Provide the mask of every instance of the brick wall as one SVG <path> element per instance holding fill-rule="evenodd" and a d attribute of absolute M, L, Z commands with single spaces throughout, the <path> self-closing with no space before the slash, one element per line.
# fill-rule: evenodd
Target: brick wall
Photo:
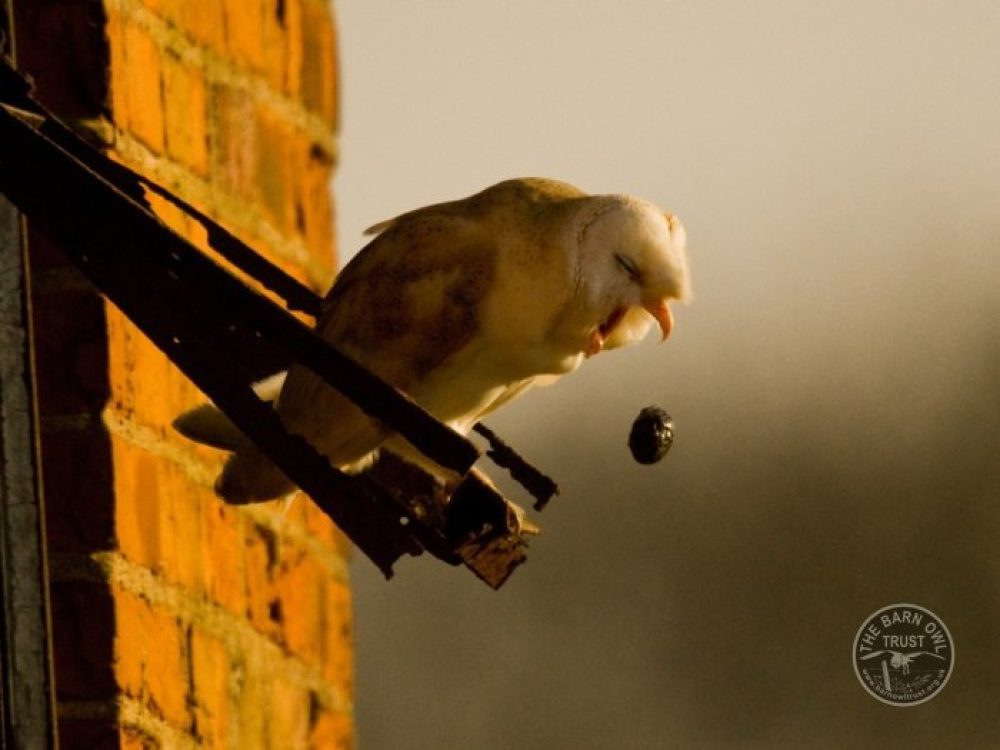
<path fill-rule="evenodd" d="M 342 748 L 351 746 L 353 657 L 345 540 L 308 501 L 298 500 L 286 516 L 273 504 L 240 508 L 223 506 L 210 489 L 222 456 L 179 439 L 168 426 L 175 415 L 203 397 L 115 308 L 96 294 L 37 227 L 29 229 L 35 340 L 51 584 L 60 747 Z M 328 183 L 336 155 L 337 108 L 335 35 L 328 4 L 314 0 L 14 0 L 20 66 L 34 75 L 41 98 L 119 159 L 179 193 L 315 289 L 325 289 L 333 275 L 332 220 Z M 175 211 L 161 207 L 162 219 L 199 244 L 203 233 Z"/>

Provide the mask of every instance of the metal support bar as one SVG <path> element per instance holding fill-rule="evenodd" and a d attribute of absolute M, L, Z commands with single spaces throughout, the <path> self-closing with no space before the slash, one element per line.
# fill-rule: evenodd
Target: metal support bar
<path fill-rule="evenodd" d="M 18 118 L 16 109 L 4 107 L 0 136 L 7 152 L 3 160 L 5 191 L 17 201 L 32 200 L 34 213 L 62 211 L 78 225 L 72 244 L 86 243 L 98 248 L 91 265 L 96 273 L 103 266 L 144 265 L 131 248 L 156 249 L 179 274 L 197 270 L 206 297 L 224 290 L 240 289 L 237 298 L 246 317 L 257 319 L 266 335 L 283 349 L 291 361 L 292 355 L 351 399 L 370 416 L 388 422 L 425 455 L 448 469 L 464 475 L 480 455 L 478 449 L 462 436 L 442 424 L 403 393 L 377 379 L 351 359 L 333 349 L 291 315 L 273 305 L 266 298 L 249 290 L 223 268 L 209 262 L 200 252 L 160 222 L 145 205 L 135 200 L 135 186 L 124 192 L 118 187 L 126 170 L 89 148 L 86 162 L 66 148 L 68 131 L 49 115 L 37 120 L 39 108 L 33 104 L 26 117 Z M 39 179 L 43 166 L 47 175 L 67 177 L 71 184 L 53 183 Z M 110 226 L 105 217 L 122 216 L 128 227 Z M 37 166 L 25 158 L 21 147 L 36 155 L 41 162 Z M 78 138 L 70 137 L 76 152 L 88 148 Z M 130 244 L 119 243 L 126 232 L 134 232 Z M 114 172 L 120 177 L 112 182 L 104 176 Z M 40 137 L 53 148 L 40 148 Z M 60 184 L 60 191 L 51 191 L 50 184 Z M 58 141 L 48 138 L 50 132 L 58 135 Z"/>
<path fill-rule="evenodd" d="M 31 97 L 29 85 L 13 69 L 0 65 L 0 100 L 22 109 L 22 115 L 37 116 L 34 125 L 40 132 L 134 201 L 148 207 L 143 189 L 152 191 L 201 224 L 207 233 L 209 245 L 230 263 L 283 299 L 287 307 L 318 317 L 322 308 L 322 299 L 302 283 L 262 256 L 256 253 L 214 220 L 189 203 L 154 182 L 135 173 L 123 165 L 108 159 L 82 141 L 78 135 L 47 114 Z M 511 476 L 536 498 L 535 509 L 541 511 L 559 490 L 555 482 L 527 462 L 483 423 L 474 427 L 490 444 L 488 455 L 495 463 L 510 472 Z M 277 352 L 277 359 L 257 356 L 255 376 L 260 379 L 287 368 L 291 363 Z"/>
<path fill-rule="evenodd" d="M 407 397 L 339 353 L 291 315 L 250 288 L 161 223 L 137 195 L 138 175 L 107 167 L 105 157 L 76 143 L 73 135 L 17 89 L 17 75 L 9 85 L 0 80 L 0 98 L 31 106 L 28 113 L 0 105 L 0 189 L 34 220 L 45 225 L 84 273 L 178 365 L 291 480 L 304 489 L 388 576 L 394 561 L 404 553 L 419 554 L 422 548 L 451 563 L 463 562 L 492 586 L 499 586 L 525 557 L 519 515 L 506 500 L 469 470 L 479 453 L 474 445 L 436 420 Z M 442 523 L 434 523 L 435 510 L 414 497 L 403 501 L 368 477 L 346 477 L 302 439 L 286 432 L 272 409 L 252 394 L 252 381 L 293 361 L 303 363 L 373 416 L 384 421 L 437 462 L 466 476 Z M 62 145 L 73 140 L 72 154 Z"/>
<path fill-rule="evenodd" d="M 252 372 L 241 366 L 260 348 L 294 357 L 285 347 L 304 342 L 326 370 L 343 364 L 303 325 L 203 257 L 157 219 L 87 171 L 57 147 L 44 148 L 44 137 L 0 107 L 0 142 L 27 159 L 0 157 L 0 189 L 59 239 L 85 273 L 223 409 L 238 403 L 251 411 L 239 411 L 236 423 L 250 438 L 260 440 L 274 412 L 268 407 L 253 408 Z M 308 492 L 321 498 L 334 494 L 317 477 L 346 490 L 344 482 L 318 454 L 307 459 L 311 447 L 282 431 L 263 444 L 281 468 Z M 378 544 L 373 547 L 354 532 L 375 524 L 356 524 L 351 513 L 340 512 L 346 502 L 329 507 L 334 519 L 386 574 L 397 557 L 413 547 L 401 534 L 391 535 L 392 528 L 400 529 L 397 513 L 383 512 Z M 318 460 L 331 470 L 314 472 L 285 462 L 294 457 L 318 469 Z M 129 252 L 130 247 L 141 247 L 143 252 Z M 353 503 L 369 510 L 371 504 Z M 58 183 L 58 192 L 49 188 Z"/>

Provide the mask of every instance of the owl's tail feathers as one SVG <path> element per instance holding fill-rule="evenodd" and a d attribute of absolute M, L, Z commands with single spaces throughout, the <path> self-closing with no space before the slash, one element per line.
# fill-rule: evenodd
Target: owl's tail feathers
<path fill-rule="evenodd" d="M 293 490 L 294 486 L 269 459 L 254 446 L 225 414 L 211 404 L 204 404 L 186 412 L 175 419 L 172 425 L 179 433 L 196 442 L 233 453 L 228 459 L 214 486 L 215 491 L 222 499 L 231 504 L 244 504 L 265 501 L 280 497 Z"/>
<path fill-rule="evenodd" d="M 293 491 L 296 486 L 269 460 L 255 447 L 247 442 L 240 450 L 230 456 L 215 482 L 214 491 L 229 504 L 245 504 L 266 501 L 281 497 Z"/>
<path fill-rule="evenodd" d="M 248 442 L 245 436 L 223 412 L 211 404 L 203 404 L 180 415 L 173 421 L 172 426 L 182 435 L 196 442 L 212 447 L 233 452 L 238 450 Z"/>

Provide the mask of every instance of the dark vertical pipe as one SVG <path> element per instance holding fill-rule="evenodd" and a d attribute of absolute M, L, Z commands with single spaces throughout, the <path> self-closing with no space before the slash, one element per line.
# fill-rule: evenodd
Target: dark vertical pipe
<path fill-rule="evenodd" d="M 28 272 L 23 219 L 15 207 L 0 195 L 0 595 L 3 601 L 0 610 L 2 678 L 0 685 L 4 748 L 54 748 L 56 743 L 42 495 L 39 468 L 37 411 L 34 404 L 30 334 Z M 13 0 L 1 0 L 0 5 L 0 53 L 14 60 Z"/>

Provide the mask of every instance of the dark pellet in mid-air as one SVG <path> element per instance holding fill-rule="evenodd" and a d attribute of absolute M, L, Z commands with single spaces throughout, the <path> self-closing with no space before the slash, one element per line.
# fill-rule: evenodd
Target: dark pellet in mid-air
<path fill-rule="evenodd" d="M 628 440 L 628 444 L 634 459 L 639 463 L 648 465 L 653 464 L 661 460 L 671 448 L 674 437 L 673 421 L 669 414 L 659 407 L 650 406 L 641 410 L 632 425 Z"/>

